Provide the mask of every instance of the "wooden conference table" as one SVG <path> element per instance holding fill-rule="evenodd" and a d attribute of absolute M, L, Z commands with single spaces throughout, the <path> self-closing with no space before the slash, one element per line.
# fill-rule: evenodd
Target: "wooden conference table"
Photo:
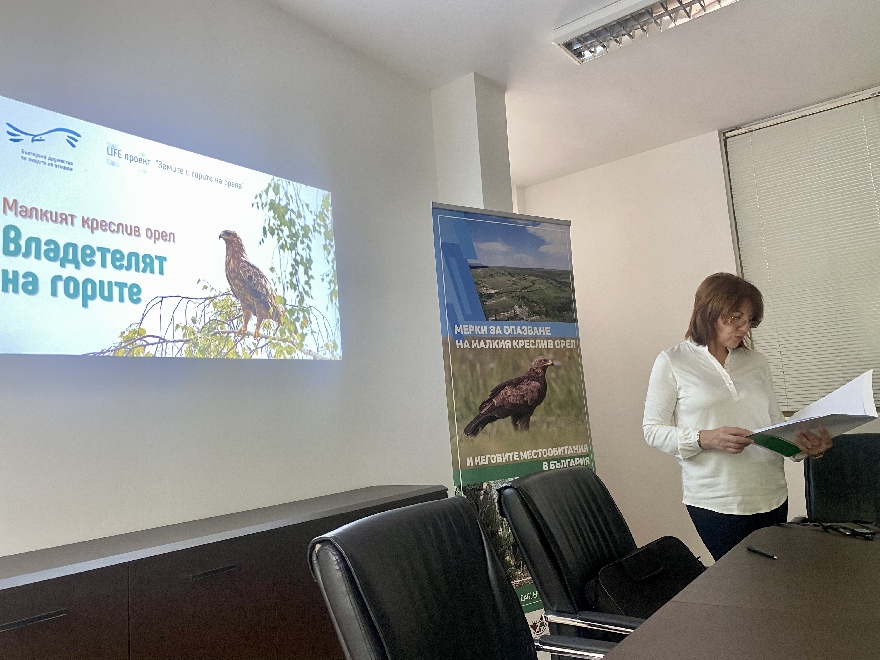
<path fill-rule="evenodd" d="M 605 656 L 607 660 L 817 660 L 880 658 L 880 539 L 871 541 L 795 526 L 779 526 L 756 531 L 706 571 Z M 778 556 L 776 561 L 745 550 L 747 544 Z"/>

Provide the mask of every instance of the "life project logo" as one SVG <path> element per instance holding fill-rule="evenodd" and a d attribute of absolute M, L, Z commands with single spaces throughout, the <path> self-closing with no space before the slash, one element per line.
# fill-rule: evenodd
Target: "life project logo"
<path fill-rule="evenodd" d="M 30 143 L 45 142 L 47 137 L 56 135 L 57 133 L 59 137 L 63 136 L 69 146 L 75 149 L 79 140 L 82 136 L 77 132 L 66 128 L 60 127 L 39 133 L 35 134 L 22 130 L 7 122 L 7 133 L 10 142 L 18 143 L 30 138 Z"/>

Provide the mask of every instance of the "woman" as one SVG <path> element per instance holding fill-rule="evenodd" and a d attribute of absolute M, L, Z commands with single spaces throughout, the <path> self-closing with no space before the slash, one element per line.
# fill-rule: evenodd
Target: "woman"
<path fill-rule="evenodd" d="M 786 521 L 788 505 L 783 456 L 756 445 L 747 436 L 756 430 L 785 420 L 773 392 L 768 364 L 761 354 L 750 348 L 749 329 L 757 327 L 763 316 L 763 298 L 756 287 L 742 278 L 728 273 L 716 273 L 700 283 L 685 341 L 661 353 L 654 363 L 647 394 L 643 424 L 647 443 L 677 457 L 682 469 L 683 501 L 701 538 L 716 561 L 755 529 Z M 823 427 L 816 432 L 800 432 L 796 443 L 802 452 L 794 460 L 810 455 L 819 458 L 833 443 Z"/>

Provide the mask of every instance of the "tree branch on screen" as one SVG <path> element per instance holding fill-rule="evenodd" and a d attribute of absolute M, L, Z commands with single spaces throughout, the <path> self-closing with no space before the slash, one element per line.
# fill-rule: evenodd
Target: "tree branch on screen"
<path fill-rule="evenodd" d="M 148 302 L 139 321 L 120 334 L 120 341 L 108 348 L 89 354 L 103 356 L 158 357 L 278 358 L 302 358 L 325 359 L 333 356 L 309 348 L 306 343 L 329 346 L 333 330 L 328 320 L 316 309 L 298 310 L 286 305 L 287 313 L 274 333 L 255 338 L 249 333 L 242 333 L 243 316 L 237 301 L 229 291 L 219 292 L 209 284 L 203 282 L 203 289 L 211 294 L 204 297 L 158 296 Z M 291 320 L 294 311 L 312 323 L 295 325 Z M 147 327 L 160 329 L 158 334 L 147 331 Z"/>

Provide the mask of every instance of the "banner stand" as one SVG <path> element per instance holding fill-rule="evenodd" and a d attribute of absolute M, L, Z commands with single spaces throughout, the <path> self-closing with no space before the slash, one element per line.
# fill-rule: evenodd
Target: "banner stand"
<path fill-rule="evenodd" d="M 433 225 L 446 385 L 452 469 L 456 493 L 474 503 L 482 523 L 503 562 L 535 635 L 547 632 L 540 599 L 515 546 L 511 532 L 497 510 L 497 487 L 513 478 L 537 471 L 583 464 L 595 469 L 584 384 L 572 271 L 570 222 L 436 204 L 433 204 Z"/>

